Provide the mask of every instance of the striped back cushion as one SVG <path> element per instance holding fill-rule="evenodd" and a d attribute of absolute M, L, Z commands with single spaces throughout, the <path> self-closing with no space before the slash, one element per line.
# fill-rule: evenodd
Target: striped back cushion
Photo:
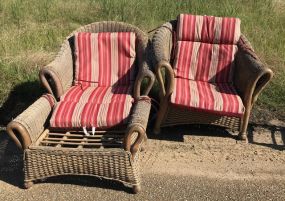
<path fill-rule="evenodd" d="M 240 20 L 236 18 L 226 18 L 207 16 L 198 16 L 181 14 L 178 19 L 177 32 L 177 38 L 176 55 L 174 63 L 174 69 L 176 77 L 194 80 L 220 83 L 227 82 L 232 82 L 232 76 L 234 64 L 234 57 L 237 50 L 237 46 L 236 44 L 240 36 Z"/>
<path fill-rule="evenodd" d="M 178 18 L 177 35 L 177 39 L 181 41 L 188 41 L 208 43 L 223 44 L 237 44 L 240 37 L 240 19 L 236 18 L 224 17 L 204 16 L 185 14 L 181 14 Z"/>
<path fill-rule="evenodd" d="M 214 83 L 223 82 L 232 82 L 233 68 L 233 62 L 234 56 L 237 50 L 237 45 L 216 44 L 196 42 L 182 41 L 178 41 L 177 46 L 177 52 L 176 59 L 174 65 L 174 70 L 176 74 L 176 77 L 189 79 L 199 81 L 216 82 Z"/>
<path fill-rule="evenodd" d="M 135 74 L 134 61 L 136 56 L 135 47 L 135 33 L 131 32 L 117 32 L 109 33 L 111 32 L 93 33 L 80 32 L 75 34 L 75 53 L 76 57 L 75 74 L 75 84 L 80 84 L 86 86 L 101 86 L 124 85 L 130 85 L 135 79 Z"/>

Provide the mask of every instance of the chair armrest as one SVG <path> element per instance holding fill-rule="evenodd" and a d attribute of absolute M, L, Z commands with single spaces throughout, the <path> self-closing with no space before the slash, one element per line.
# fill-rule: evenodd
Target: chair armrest
<path fill-rule="evenodd" d="M 134 98 L 137 99 L 141 96 L 147 96 L 149 93 L 153 85 L 155 80 L 155 78 L 154 74 L 147 68 L 145 66 L 139 74 L 137 79 L 136 80 L 134 88 Z M 147 78 L 147 85 L 143 93 L 141 93 L 141 89 L 142 81 L 145 79 L 143 78 Z"/>
<path fill-rule="evenodd" d="M 171 63 L 171 56 L 173 49 L 174 45 L 173 44 L 173 35 L 175 27 L 176 21 L 172 21 L 164 24 L 160 27 L 158 28 L 154 34 L 152 41 L 154 54 L 155 70 L 156 75 L 161 90 L 160 91 L 160 101 L 164 98 L 168 98 L 171 94 L 173 92 L 174 84 L 174 72 L 170 63 Z M 165 80 L 166 82 L 164 84 L 164 79 L 162 75 L 162 69 L 164 68 L 166 72 L 165 76 Z"/>
<path fill-rule="evenodd" d="M 55 99 L 49 94 L 48 94 L 41 97 L 37 100 L 22 113 L 13 120 L 7 125 L 7 131 L 9 135 L 14 141 L 18 147 L 24 150 L 28 148 L 30 144 L 36 140 L 43 131 L 46 123 L 50 114 L 55 103 Z"/>
<path fill-rule="evenodd" d="M 174 72 L 172 67 L 169 62 L 165 61 L 160 61 L 155 68 L 156 77 L 157 77 L 160 89 L 160 100 L 162 100 L 162 98 L 166 98 L 170 96 L 172 93 L 174 89 Z M 165 69 L 165 83 L 162 74 L 162 70 Z"/>
<path fill-rule="evenodd" d="M 157 29 L 154 34 L 152 39 L 152 43 L 154 54 L 154 65 L 156 66 L 159 62 L 163 60 L 164 61 L 170 62 L 172 49 L 173 47 L 173 32 L 175 28 L 175 23 L 173 22 L 167 22 Z"/>
<path fill-rule="evenodd" d="M 55 59 L 49 64 L 41 69 L 39 75 L 42 83 L 49 93 L 54 95 L 57 99 L 72 85 L 73 77 L 73 59 L 72 52 L 70 44 L 68 40 L 66 40 L 62 46 L 60 51 L 57 55 Z"/>
<path fill-rule="evenodd" d="M 142 143 L 146 138 L 147 140 L 146 131 L 147 126 L 151 105 L 151 100 L 149 97 L 145 96 L 141 96 L 136 101 L 133 107 L 128 126 L 125 134 L 124 141 L 124 149 L 132 154 L 133 159 L 134 158 L 136 154 L 140 149 L 140 147 Z"/>
<path fill-rule="evenodd" d="M 235 87 L 241 97 L 246 108 L 252 107 L 252 106 L 257 99 L 260 93 L 271 79 L 273 77 L 273 73 L 271 69 L 267 68 L 259 59 L 255 53 L 247 39 L 242 35 L 239 41 L 238 46 L 239 49 L 236 56 L 236 66 L 234 74 L 234 81 Z"/>

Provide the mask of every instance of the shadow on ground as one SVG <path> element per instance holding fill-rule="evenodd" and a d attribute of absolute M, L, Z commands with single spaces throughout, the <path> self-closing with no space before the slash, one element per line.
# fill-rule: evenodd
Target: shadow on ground
<path fill-rule="evenodd" d="M 0 125 L 6 125 L 14 118 L 18 115 L 30 105 L 44 93 L 44 89 L 43 89 L 38 81 L 31 81 L 23 83 L 16 85 L 10 93 L 7 99 L 0 108 Z"/>
<path fill-rule="evenodd" d="M 130 187 L 125 186 L 123 183 L 102 178 L 103 179 L 99 178 L 90 176 L 58 176 L 56 177 L 50 178 L 44 181 L 46 183 L 53 183 L 66 184 L 84 186 L 89 187 L 93 187 L 105 189 L 110 189 L 118 191 L 124 191 L 128 193 L 133 193 L 132 188 Z"/>
<path fill-rule="evenodd" d="M 148 137 L 151 139 L 170 141 L 183 142 L 184 140 L 184 136 L 203 136 L 227 138 L 231 138 L 237 140 L 237 134 L 222 128 L 214 126 L 202 125 L 187 125 L 183 126 L 176 126 L 164 128 L 161 129 L 161 135 L 154 135 L 150 128 Z M 285 127 L 281 126 L 262 124 L 255 124 L 253 123 L 248 125 L 248 143 L 267 147 L 273 149 L 281 151 L 285 150 Z M 256 139 L 255 134 L 256 136 L 255 129 L 261 129 L 265 130 L 262 132 L 270 132 L 270 137 L 265 141 L 261 142 Z M 277 142 L 279 138 L 281 138 L 281 142 Z"/>
<path fill-rule="evenodd" d="M 23 167 L 23 163 L 22 159 L 23 155 L 22 152 L 9 137 L 5 131 L 0 131 L 0 180 L 15 186 L 20 186 L 22 183 L 24 177 L 23 176 L 23 170 L 22 172 Z"/>
<path fill-rule="evenodd" d="M 285 150 L 285 127 L 282 126 L 268 125 L 250 124 L 248 127 L 248 142 L 252 144 L 268 147 L 276 150 L 283 151 Z M 265 129 L 269 131 L 271 135 L 271 142 L 258 142 L 255 140 L 254 139 L 254 132 L 257 127 Z M 278 143 L 277 141 L 277 137 L 278 139 L 280 134 L 281 142 L 282 143 Z"/>
<path fill-rule="evenodd" d="M 156 139 L 161 140 L 172 141 L 183 142 L 184 140 L 184 136 L 212 136 L 226 138 L 231 138 L 236 139 L 237 135 L 229 131 L 219 127 L 204 125 L 185 125 L 181 126 L 177 126 L 167 127 L 161 129 L 161 133 L 158 135 L 153 134 L 153 133 L 150 128 L 148 137 L 151 139 Z"/>

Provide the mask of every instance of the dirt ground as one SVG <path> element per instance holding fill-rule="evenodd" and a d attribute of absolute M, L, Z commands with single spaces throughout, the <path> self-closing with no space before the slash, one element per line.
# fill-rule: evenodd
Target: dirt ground
<path fill-rule="evenodd" d="M 89 200 L 285 200 L 285 123 L 277 120 L 273 120 L 266 125 L 249 125 L 249 138 L 247 143 L 236 140 L 236 135 L 221 129 L 193 126 L 171 128 L 163 129 L 160 136 L 149 135 L 147 149 L 141 157 L 142 181 L 142 192 L 137 195 L 131 195 L 129 189 L 119 183 L 87 177 L 59 177 L 46 180 L 35 185 L 27 191 L 21 188 L 23 178 L 22 171 L 22 156 L 13 143 L 9 139 L 3 130 L 0 134 L 0 200 L 76 200 L 80 199 Z"/>
<path fill-rule="evenodd" d="M 258 177 L 260 179 L 274 178 L 278 179 L 282 178 L 285 179 L 285 130 L 279 129 L 275 127 L 268 128 L 256 127 L 251 126 L 250 129 L 249 143 L 245 143 L 240 141 L 235 140 L 235 135 L 215 129 L 212 130 L 204 128 L 172 128 L 167 130 L 163 137 L 159 140 L 149 140 L 148 150 L 145 154 L 143 161 L 145 161 L 145 171 L 153 173 L 160 173 L 163 171 L 169 174 L 190 175 L 205 176 L 213 178 L 242 179 L 249 179 Z M 161 167 L 165 167 L 162 171 Z"/>

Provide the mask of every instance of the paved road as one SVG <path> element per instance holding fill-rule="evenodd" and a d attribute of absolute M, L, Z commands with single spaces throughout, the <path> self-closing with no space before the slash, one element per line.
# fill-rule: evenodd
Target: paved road
<path fill-rule="evenodd" d="M 4 132 L 0 132 L 0 200 L 97 200 L 161 200 L 165 201 L 170 200 L 275 200 L 285 201 L 285 155 L 283 145 L 264 146 L 257 141 L 267 142 L 264 137 L 272 135 L 263 130 L 261 135 L 255 134 L 255 139 L 256 144 L 249 144 L 237 143 L 234 139 L 229 136 L 223 136 L 217 137 L 200 135 L 180 136 L 172 139 L 173 134 L 168 138 L 149 140 L 148 150 L 142 159 L 142 187 L 143 191 L 137 195 L 130 194 L 130 189 L 119 183 L 90 177 L 59 177 L 46 180 L 35 185 L 30 190 L 25 190 L 21 188 L 23 179 L 22 168 L 22 156 L 13 143 L 9 140 Z M 276 135 L 277 143 L 282 142 L 280 133 Z M 255 132 L 260 132 L 257 128 Z"/>
<path fill-rule="evenodd" d="M 5 181 L 0 181 L 0 196 L 1 200 L 103 200 L 109 201 L 114 200 L 176 200 L 267 200 L 285 200 L 285 182 L 276 180 L 266 181 L 249 181 L 245 180 L 233 181 L 222 180 L 191 176 L 184 177 L 180 176 L 160 175 L 143 175 L 143 191 L 137 195 L 130 194 L 128 189 L 117 183 L 99 180 L 94 178 L 78 177 L 74 177 L 66 179 L 60 178 L 35 185 L 30 190 L 23 190 L 16 186 Z"/>

